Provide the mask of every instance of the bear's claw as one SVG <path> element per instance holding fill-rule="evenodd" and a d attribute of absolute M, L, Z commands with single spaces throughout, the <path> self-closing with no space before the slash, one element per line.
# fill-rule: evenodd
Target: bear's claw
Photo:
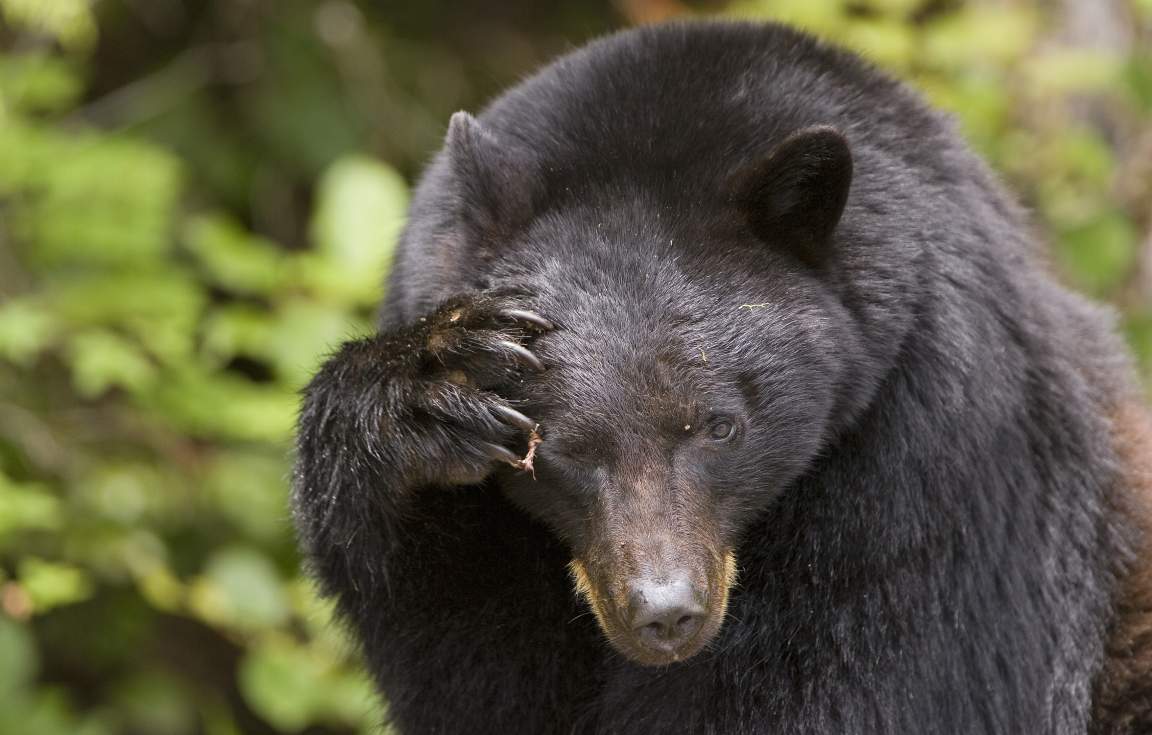
<path fill-rule="evenodd" d="M 535 430 L 538 425 L 535 421 L 514 409 L 503 405 L 498 405 L 493 407 L 498 418 L 506 423 L 517 427 L 527 432 L 531 432 Z"/>
<path fill-rule="evenodd" d="M 501 316 L 508 319 L 528 322 L 536 326 L 545 331 L 553 330 L 555 326 L 551 321 L 531 311 L 520 309 L 504 309 L 499 312 Z"/>
<path fill-rule="evenodd" d="M 533 353 L 518 343 L 508 340 L 500 340 L 499 345 L 512 354 L 521 362 L 529 366 L 538 372 L 543 372 L 546 368 L 543 362 Z"/>
<path fill-rule="evenodd" d="M 481 446 L 484 451 L 490 458 L 507 463 L 515 467 L 520 467 L 521 458 L 511 451 L 504 447 L 487 442 L 481 442 Z"/>

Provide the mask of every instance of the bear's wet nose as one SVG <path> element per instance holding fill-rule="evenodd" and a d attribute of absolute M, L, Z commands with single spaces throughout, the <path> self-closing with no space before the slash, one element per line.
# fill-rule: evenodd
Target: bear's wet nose
<path fill-rule="evenodd" d="M 672 653 L 691 640 L 699 629 L 705 617 L 705 608 L 695 587 L 688 579 L 682 577 L 659 583 L 644 579 L 630 584 L 629 604 L 631 611 L 632 630 L 643 646 L 665 653 Z"/>

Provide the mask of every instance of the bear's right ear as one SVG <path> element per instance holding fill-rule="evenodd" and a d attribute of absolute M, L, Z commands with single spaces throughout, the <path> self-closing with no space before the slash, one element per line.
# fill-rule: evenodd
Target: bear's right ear
<path fill-rule="evenodd" d="M 468 235 L 481 242 L 491 243 L 507 237 L 528 223 L 534 216 L 538 197 L 542 188 L 538 168 L 529 155 L 498 140 L 467 112 L 457 112 L 451 118 L 445 142 L 445 150 L 459 207 L 458 214 Z"/>
<path fill-rule="evenodd" d="M 831 254 L 831 240 L 846 203 L 852 179 L 853 165 L 851 152 L 844 136 L 831 127 L 819 126 L 802 129 L 790 136 L 764 160 L 738 175 L 733 185 L 738 206 L 744 211 L 751 229 L 762 240 L 791 252 L 803 262 L 814 267 L 822 266 Z"/>

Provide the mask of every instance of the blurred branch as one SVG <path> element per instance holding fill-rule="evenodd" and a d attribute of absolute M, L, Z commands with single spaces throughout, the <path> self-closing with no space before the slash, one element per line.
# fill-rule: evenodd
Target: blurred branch
<path fill-rule="evenodd" d="M 56 438 L 54 432 L 45 420 L 34 412 L 8 402 L 0 402 L 0 433 L 15 446 L 38 468 L 57 476 L 67 475 L 71 455 Z"/>
<path fill-rule="evenodd" d="M 213 80 L 211 48 L 201 45 L 187 50 L 156 71 L 78 108 L 65 120 L 66 124 L 86 123 L 108 128 L 126 127 L 157 116 L 171 109 L 189 95 L 207 86 Z"/>

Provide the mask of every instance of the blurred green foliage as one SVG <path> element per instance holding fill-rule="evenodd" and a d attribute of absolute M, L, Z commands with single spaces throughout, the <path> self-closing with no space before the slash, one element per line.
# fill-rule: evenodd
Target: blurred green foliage
<path fill-rule="evenodd" d="M 291 432 L 299 389 L 325 353 L 342 340 L 371 330 L 373 305 L 406 207 L 408 182 L 437 144 L 450 111 L 469 108 L 570 44 L 627 23 L 693 14 L 785 19 L 855 48 L 914 83 L 956 116 L 964 132 L 1023 196 L 1052 245 L 1054 264 L 1072 284 L 1119 306 L 1141 359 L 1152 356 L 1152 3 L 1100 1 L 1091 34 L 1071 7 L 1037 0 L 745 0 L 688 8 L 673 0 L 489 5 L 477 1 L 396 8 L 344 0 L 243 2 L 0 0 L 0 735 L 370 732 L 382 718 L 369 684 L 299 570 L 286 503 Z"/>

